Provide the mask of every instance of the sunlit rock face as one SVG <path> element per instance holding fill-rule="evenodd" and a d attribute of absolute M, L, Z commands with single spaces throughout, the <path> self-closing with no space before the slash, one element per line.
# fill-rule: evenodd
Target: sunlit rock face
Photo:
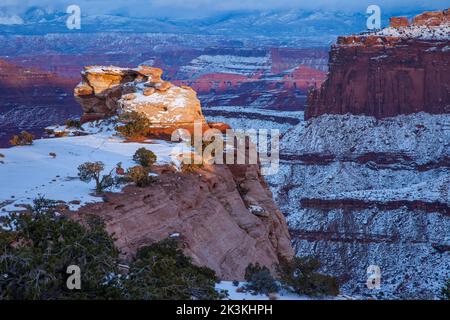
<path fill-rule="evenodd" d="M 75 89 L 75 97 L 82 106 L 84 113 L 82 120 L 87 121 L 102 118 L 124 112 L 135 111 L 145 115 L 155 125 L 165 125 L 189 123 L 196 121 L 204 122 L 200 104 L 195 92 L 191 88 L 184 86 L 176 86 L 171 83 L 161 79 L 162 73 L 161 69 L 144 66 L 136 68 L 128 68 L 93 66 L 85 68 L 82 74 L 82 81 Z"/>
<path fill-rule="evenodd" d="M 275 272 L 275 266 L 281 258 L 290 259 L 293 255 L 290 237 L 284 217 L 277 208 L 264 180 L 261 176 L 257 165 L 215 165 L 205 166 L 194 173 L 187 174 L 178 172 L 169 167 L 155 168 L 160 174 L 159 181 L 146 188 L 126 187 L 122 193 L 106 194 L 106 203 L 99 203 L 85 206 L 76 214 L 82 219 L 87 213 L 97 215 L 105 219 L 107 230 L 115 235 L 117 245 L 126 258 L 133 256 L 137 249 L 168 237 L 176 237 L 180 239 L 185 253 L 191 257 L 196 264 L 212 268 L 222 280 L 243 280 L 246 268 L 249 263 L 259 262 Z"/>
<path fill-rule="evenodd" d="M 450 29 L 448 12 L 425 13 L 414 18 L 412 23 L 399 18 L 392 20 L 392 26 L 372 34 L 339 37 L 336 45 L 332 46 L 329 65 L 330 75 L 319 90 L 312 91 L 305 114 L 306 119 L 326 114 L 343 114 L 348 113 L 373 116 L 380 118 L 416 113 L 421 111 L 433 114 L 450 113 L 450 96 L 449 92 L 450 74 Z"/>

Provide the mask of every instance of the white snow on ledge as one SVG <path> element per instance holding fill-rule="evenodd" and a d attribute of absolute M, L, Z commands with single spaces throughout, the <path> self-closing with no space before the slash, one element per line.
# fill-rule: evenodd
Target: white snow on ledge
<path fill-rule="evenodd" d="M 412 26 L 397 28 L 388 27 L 369 35 L 390 36 L 411 39 L 409 38 L 414 38 L 424 40 L 446 40 L 450 39 L 450 24 L 445 24 L 440 26 Z"/>
<path fill-rule="evenodd" d="M 243 287 L 247 282 L 239 282 L 238 286 L 234 286 L 232 281 L 222 281 L 216 285 L 216 291 L 224 290 L 228 292 L 228 298 L 224 300 L 270 300 L 267 295 L 261 294 L 254 295 L 248 292 L 238 292 L 237 289 Z M 352 297 L 344 295 L 339 295 L 335 297 L 312 297 L 304 295 L 300 295 L 282 290 L 275 295 L 275 300 L 354 300 L 359 298 L 357 297 Z"/>
<path fill-rule="evenodd" d="M 84 183 L 78 179 L 78 166 L 85 162 L 103 161 L 105 165 L 104 174 L 109 173 L 120 161 L 125 169 L 137 164 L 131 159 L 137 149 L 144 147 L 154 152 L 157 156 L 157 164 L 177 164 L 177 143 L 171 143 L 159 140 L 152 141 L 152 143 L 124 143 L 124 139 L 106 132 L 101 132 L 95 134 L 83 136 L 46 139 L 35 140 L 32 146 L 20 146 L 7 149 L 0 149 L 0 154 L 5 155 L 1 159 L 4 163 L 0 163 L 0 216 L 5 214 L 9 211 L 18 211 L 22 209 L 19 205 L 29 204 L 40 195 L 48 199 L 64 201 L 68 203 L 75 200 L 81 202 L 77 204 L 70 204 L 70 209 L 75 210 L 86 203 L 99 202 L 103 201 L 102 197 L 93 195 L 94 183 Z M 49 153 L 55 153 L 57 157 L 52 157 Z"/>

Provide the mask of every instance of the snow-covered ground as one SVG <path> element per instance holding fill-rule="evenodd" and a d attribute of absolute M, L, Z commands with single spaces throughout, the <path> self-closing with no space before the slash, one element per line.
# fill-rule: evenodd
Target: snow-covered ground
<path fill-rule="evenodd" d="M 88 183 L 83 182 L 78 179 L 78 166 L 83 163 L 88 162 L 102 161 L 105 165 L 104 174 L 109 173 L 120 161 L 124 169 L 136 165 L 131 158 L 137 149 L 144 147 L 154 152 L 157 156 L 157 164 L 177 164 L 180 144 L 156 140 L 145 143 L 125 143 L 121 137 L 117 136 L 110 126 L 99 126 L 100 130 L 85 125 L 86 131 L 92 134 L 81 136 L 74 136 L 35 140 L 32 146 L 20 146 L 7 149 L 0 149 L 2 156 L 0 166 L 0 215 L 4 214 L 9 211 L 16 211 L 21 209 L 18 205 L 30 204 L 36 198 L 40 196 L 54 200 L 61 200 L 70 204 L 70 208 L 74 210 L 87 203 L 102 201 L 102 197 L 93 196 L 94 182 Z M 71 201 L 77 201 L 71 205 Z M 51 153 L 56 154 L 55 158 Z"/>
<path fill-rule="evenodd" d="M 425 40 L 446 40 L 450 38 L 450 24 L 446 24 L 439 26 L 412 26 L 397 28 L 388 27 L 381 30 L 375 33 L 375 35 L 388 36 L 392 36 L 409 39 L 414 38 Z"/>
<path fill-rule="evenodd" d="M 245 284 L 245 282 L 239 282 L 238 286 L 234 286 L 232 281 L 222 281 L 216 285 L 216 291 L 226 290 L 228 293 L 228 300 L 271 300 L 267 295 L 260 294 L 254 295 L 249 292 L 239 292 L 238 288 L 242 288 Z M 304 295 L 299 295 L 283 290 L 279 290 L 281 291 L 274 295 L 274 297 L 277 300 L 347 300 L 352 298 L 348 296 L 340 295 L 336 297 L 311 297 Z"/>
<path fill-rule="evenodd" d="M 283 111 L 264 109 L 252 107 L 226 106 L 215 106 L 213 107 L 203 108 L 205 114 L 208 121 L 213 122 L 223 122 L 228 124 L 234 129 L 240 129 L 244 130 L 253 129 L 276 129 L 280 131 L 280 134 L 284 134 L 294 126 L 302 121 L 304 117 L 303 111 Z"/>
<path fill-rule="evenodd" d="M 260 56 L 239 56 L 223 54 L 219 54 L 215 55 L 201 55 L 193 60 L 187 65 L 180 68 L 180 72 L 196 76 L 209 73 L 230 73 L 249 76 L 261 71 L 268 72 L 270 71 L 271 60 L 270 55 Z M 199 70 L 203 70 L 200 73 Z"/>

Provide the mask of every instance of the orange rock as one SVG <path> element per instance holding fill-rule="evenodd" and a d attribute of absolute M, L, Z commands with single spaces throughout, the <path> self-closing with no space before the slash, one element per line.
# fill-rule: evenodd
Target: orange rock
<path fill-rule="evenodd" d="M 218 129 L 220 131 L 225 134 L 227 132 L 225 131 L 232 128 L 227 124 L 222 122 L 209 122 L 208 124 L 210 128 L 214 129 Z"/>
<path fill-rule="evenodd" d="M 421 26 L 438 26 L 442 24 L 449 23 L 450 19 L 450 9 L 447 9 L 443 11 L 433 12 L 425 12 L 414 17 L 413 20 L 413 25 Z"/>
<path fill-rule="evenodd" d="M 192 124 L 196 121 L 205 122 L 201 109 L 200 102 L 197 98 L 195 91 L 188 87 L 178 87 L 169 82 L 161 80 L 162 70 L 146 66 L 141 66 L 135 69 L 122 68 L 111 66 L 107 67 L 97 66 L 86 67 L 82 73 L 82 81 L 74 90 L 76 100 L 80 103 L 85 114 L 82 119 L 90 119 L 89 114 L 95 114 L 94 118 L 98 119 L 99 114 L 105 117 L 117 114 L 119 110 L 123 112 L 138 112 L 146 116 L 154 126 L 165 128 L 169 127 L 173 129 L 180 125 Z"/>
<path fill-rule="evenodd" d="M 102 217 L 106 223 L 106 229 L 117 237 L 116 244 L 126 259 L 130 258 L 140 247 L 154 243 L 178 233 L 185 253 L 190 256 L 197 265 L 206 266 L 213 269 L 222 280 L 243 280 L 247 264 L 258 262 L 274 271 L 274 267 L 280 257 L 290 259 L 293 255 L 289 234 L 284 217 L 277 208 L 265 183 L 261 177 L 257 165 L 238 165 L 232 166 L 220 165 L 210 166 L 206 165 L 197 173 L 186 174 L 166 169 L 159 177 L 159 181 L 147 188 L 126 187 L 123 193 L 109 193 L 104 196 L 108 199 L 103 203 L 90 204 L 82 208 L 76 213 L 70 213 L 71 218 L 82 219 L 88 213 Z M 250 198 L 268 213 L 268 217 L 259 217 L 249 211 L 245 196 Z M 237 186 L 245 181 L 246 193 L 244 196 Z"/>
<path fill-rule="evenodd" d="M 409 19 L 406 17 L 394 17 L 390 18 L 390 27 L 395 28 L 406 27 L 410 25 Z"/>

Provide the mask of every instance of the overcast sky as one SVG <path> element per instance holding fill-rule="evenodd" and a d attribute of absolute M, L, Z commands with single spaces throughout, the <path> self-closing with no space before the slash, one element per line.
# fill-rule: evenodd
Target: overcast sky
<path fill-rule="evenodd" d="M 368 5 L 373 4 L 379 5 L 384 11 L 398 13 L 425 10 L 445 9 L 450 6 L 450 0 L 62 0 L 58 1 L 52 0 L 1 0 L 0 7 L 6 6 L 18 13 L 22 12 L 31 6 L 46 6 L 58 10 L 62 10 L 70 4 L 78 4 L 84 14 L 111 14 L 111 13 L 134 16 L 169 17 L 203 17 L 221 13 L 237 11 L 261 11 L 291 9 L 308 10 L 321 9 L 329 11 L 351 11 L 364 13 Z"/>

